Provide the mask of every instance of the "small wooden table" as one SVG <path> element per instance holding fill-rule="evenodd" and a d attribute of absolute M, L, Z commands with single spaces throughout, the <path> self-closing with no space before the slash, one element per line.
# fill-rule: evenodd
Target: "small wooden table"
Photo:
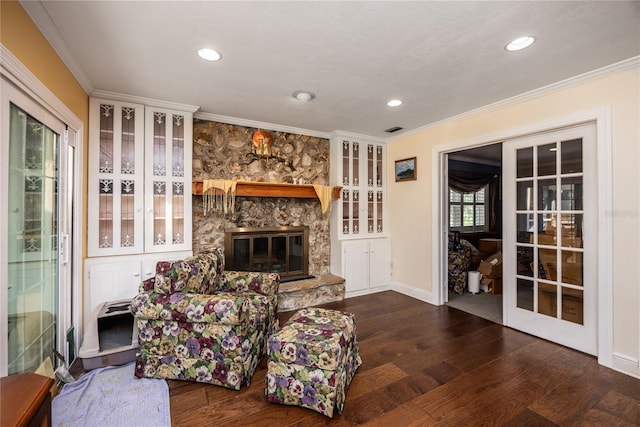
<path fill-rule="evenodd" d="M 0 426 L 4 427 L 15 426 L 51 426 L 51 395 L 50 390 L 54 383 L 53 379 L 33 373 L 28 372 L 0 378 Z"/>

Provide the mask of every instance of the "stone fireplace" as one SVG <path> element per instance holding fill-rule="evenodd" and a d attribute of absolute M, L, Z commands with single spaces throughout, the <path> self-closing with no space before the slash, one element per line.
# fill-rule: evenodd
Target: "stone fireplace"
<path fill-rule="evenodd" d="M 257 158 L 252 151 L 252 137 L 258 129 L 195 118 L 193 133 L 193 176 L 194 180 L 217 179 L 262 182 L 299 183 L 329 185 L 329 139 L 270 130 L 273 140 L 272 151 L 286 161 L 275 161 L 271 159 Z M 330 302 L 344 295 L 344 280 L 335 276 L 330 279 L 331 289 L 325 287 L 330 271 L 330 213 L 323 213 L 318 199 L 273 197 L 236 197 L 235 210 L 226 214 L 212 213 L 204 214 L 203 197 L 194 195 L 192 208 L 193 220 L 193 248 L 194 254 L 212 246 L 224 246 L 227 231 L 240 228 L 308 227 L 308 275 L 317 277 L 308 281 L 289 282 L 281 284 L 281 291 L 285 293 L 294 288 L 305 291 L 304 297 L 295 296 L 296 302 L 287 301 L 283 294 L 278 308 L 293 309 L 299 304 Z"/>
<path fill-rule="evenodd" d="M 291 162 L 272 162 L 252 157 L 252 136 L 258 129 L 204 120 L 195 119 L 193 134 L 193 179 L 223 179 L 262 182 L 300 182 L 325 185 L 329 185 L 329 139 L 296 134 L 272 131 L 273 150 Z M 204 215 L 203 200 L 201 196 L 193 196 L 193 251 L 198 252 L 213 245 L 224 246 L 225 231 L 233 228 L 254 227 L 309 226 L 309 275 L 319 275 L 328 273 L 330 269 L 330 250 L 329 213 L 323 214 L 318 199 L 251 197 L 236 197 L 235 212 L 225 216 L 214 214 Z"/>

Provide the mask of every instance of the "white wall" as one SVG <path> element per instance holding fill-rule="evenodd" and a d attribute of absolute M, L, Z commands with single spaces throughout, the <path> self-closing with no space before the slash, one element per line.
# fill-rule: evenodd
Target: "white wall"
<path fill-rule="evenodd" d="M 610 214 L 613 222 L 613 352 L 629 362 L 630 373 L 638 375 L 638 362 L 640 347 L 640 172 L 640 73 L 637 58 L 629 68 L 608 73 L 572 84 L 567 84 L 553 91 L 540 91 L 540 95 L 522 97 L 520 101 L 515 100 L 477 110 L 454 119 L 435 124 L 405 135 L 400 135 L 388 144 L 389 217 L 392 240 L 393 282 L 413 294 L 432 295 L 432 194 L 434 187 L 431 168 L 433 147 L 458 141 L 475 140 L 511 129 L 568 116 L 588 110 L 610 107 L 612 123 L 613 191 L 613 210 Z M 394 160 L 417 156 L 418 168 L 418 180 L 399 183 L 394 182 L 393 170 Z"/>

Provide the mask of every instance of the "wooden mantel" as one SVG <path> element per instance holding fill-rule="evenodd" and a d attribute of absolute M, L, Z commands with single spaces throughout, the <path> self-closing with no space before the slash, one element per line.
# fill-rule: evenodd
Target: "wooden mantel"
<path fill-rule="evenodd" d="M 316 198 L 318 197 L 312 184 L 307 184 L 269 183 L 263 182 L 258 182 L 238 181 L 236 188 L 236 196 L 257 197 L 272 197 L 295 198 Z M 197 195 L 202 195 L 203 180 L 194 180 L 192 183 L 192 194 Z M 334 186 L 332 190 L 332 198 L 337 199 L 341 197 L 341 193 L 342 187 L 338 186 Z"/>

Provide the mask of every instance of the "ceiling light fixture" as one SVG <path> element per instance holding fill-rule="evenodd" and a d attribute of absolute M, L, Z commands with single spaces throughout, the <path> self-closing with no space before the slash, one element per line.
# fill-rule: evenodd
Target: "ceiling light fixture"
<path fill-rule="evenodd" d="M 218 52 L 212 49 L 206 48 L 202 48 L 197 51 L 198 56 L 203 59 L 205 60 L 212 61 L 217 61 L 221 59 L 221 54 Z"/>
<path fill-rule="evenodd" d="M 301 101 L 308 102 L 314 99 L 316 95 L 312 93 L 307 91 L 300 91 L 293 92 L 292 96 L 296 99 Z"/>
<path fill-rule="evenodd" d="M 387 102 L 386 105 L 390 107 L 396 107 L 402 105 L 403 102 L 402 101 L 397 99 L 394 99 Z"/>
<path fill-rule="evenodd" d="M 535 39 L 533 36 L 524 36 L 513 40 L 505 46 L 505 50 L 510 51 L 516 51 L 524 49 L 534 43 Z"/>

